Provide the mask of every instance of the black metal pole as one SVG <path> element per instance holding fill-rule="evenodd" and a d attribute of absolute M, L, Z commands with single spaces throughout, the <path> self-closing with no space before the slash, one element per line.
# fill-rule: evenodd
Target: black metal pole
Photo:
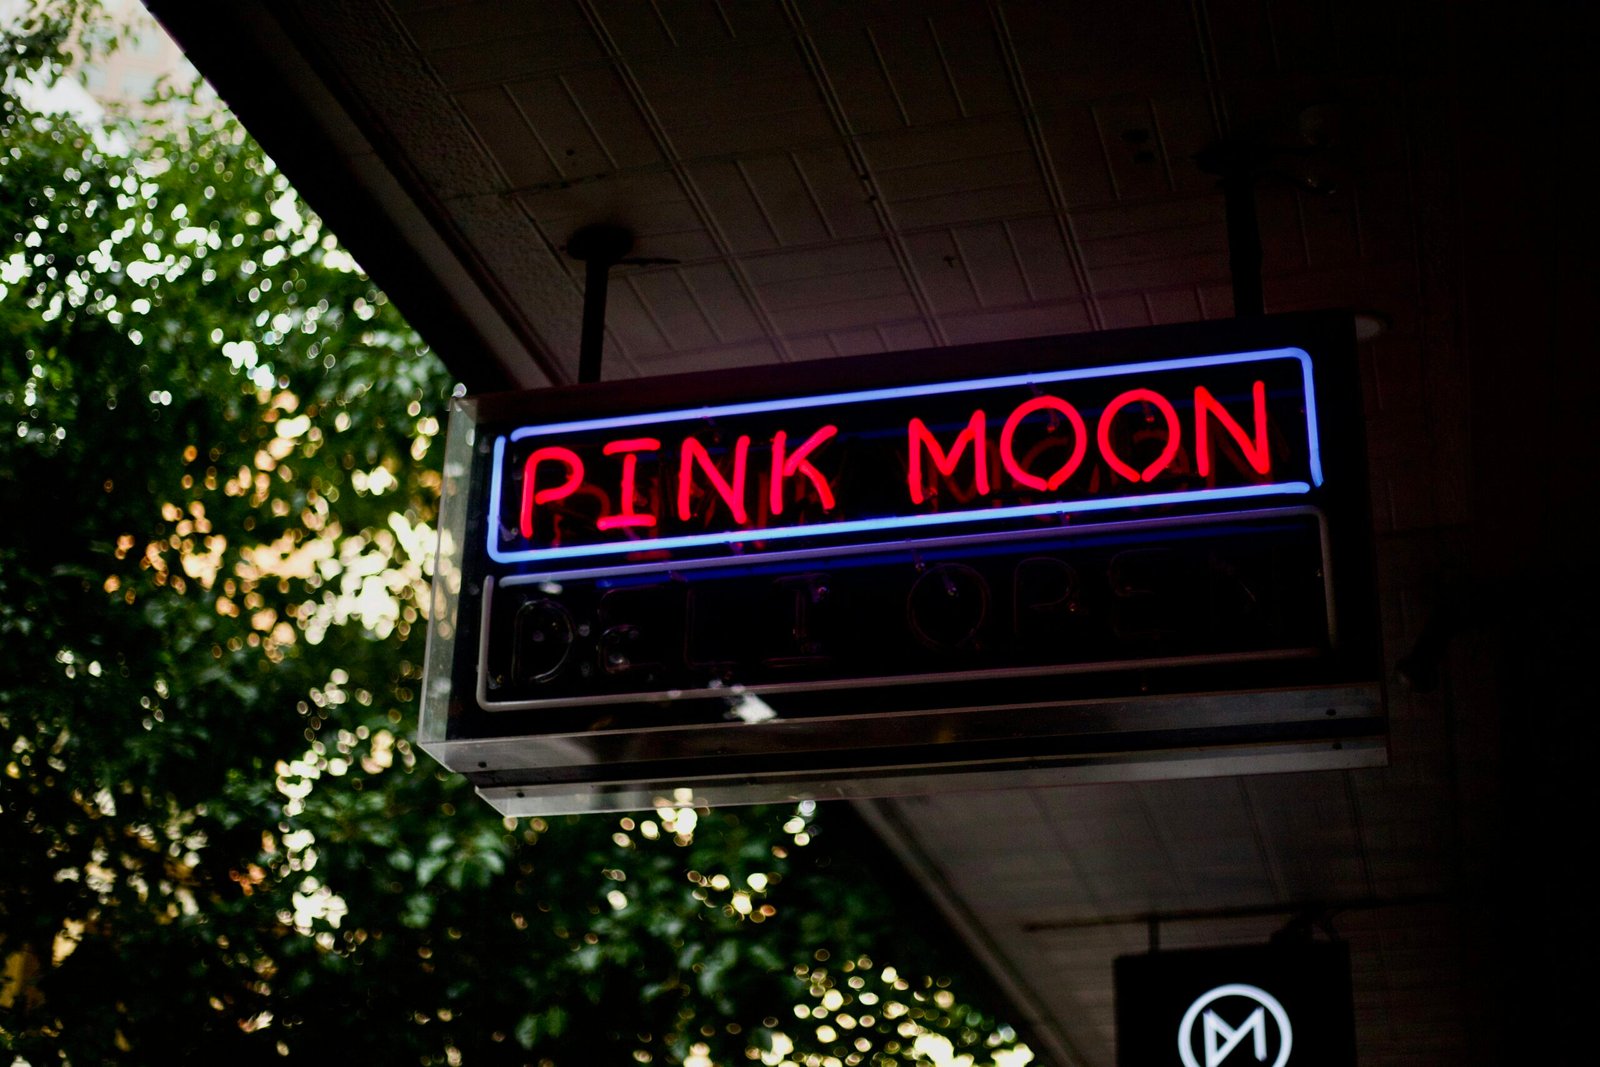
<path fill-rule="evenodd" d="M 599 258 L 589 258 L 586 263 L 586 271 L 578 377 L 579 383 L 594 383 L 600 380 L 605 334 L 605 316 L 609 274 L 613 262 Z"/>
<path fill-rule="evenodd" d="M 1241 140 L 1230 140 L 1215 143 L 1193 157 L 1201 170 L 1217 176 L 1224 200 L 1225 226 L 1229 250 L 1229 263 L 1235 317 L 1257 317 L 1264 314 L 1262 271 L 1263 260 L 1257 206 L 1256 191 L 1269 159 L 1269 150 L 1260 144 Z"/>
<path fill-rule="evenodd" d="M 608 224 L 594 224 L 582 228 L 571 235 L 566 246 L 567 255 L 586 263 L 586 270 L 579 357 L 578 378 L 579 383 L 594 383 L 600 381 L 605 334 L 605 317 L 610 269 L 632 250 L 634 239 L 632 232 L 622 227 Z"/>
<path fill-rule="evenodd" d="M 1222 177 L 1221 185 L 1224 197 L 1226 231 L 1229 248 L 1229 262 L 1235 317 L 1256 317 L 1264 315 L 1264 299 L 1262 273 L 1263 259 L 1257 208 L 1255 175 L 1248 173 L 1236 173 Z"/>

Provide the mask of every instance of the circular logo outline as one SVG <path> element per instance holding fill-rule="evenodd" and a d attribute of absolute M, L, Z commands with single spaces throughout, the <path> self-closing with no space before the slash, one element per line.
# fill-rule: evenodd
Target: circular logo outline
<path fill-rule="evenodd" d="M 1267 1010 L 1279 1028 L 1280 1049 L 1272 1067 L 1285 1067 L 1292 1049 L 1293 1032 L 1287 1013 L 1275 997 L 1256 986 L 1240 983 L 1230 983 L 1216 987 L 1197 998 L 1186 1011 L 1181 1021 L 1178 1038 L 1179 1055 L 1185 1067 L 1200 1067 L 1189 1047 L 1194 1023 L 1201 1011 L 1214 1001 L 1226 996 L 1241 996 L 1255 1001 Z"/>

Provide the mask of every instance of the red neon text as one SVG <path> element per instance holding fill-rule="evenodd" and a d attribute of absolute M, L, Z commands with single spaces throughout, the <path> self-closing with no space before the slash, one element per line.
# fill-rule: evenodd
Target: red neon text
<path fill-rule="evenodd" d="M 1102 456 L 1115 472 L 1132 482 L 1149 481 L 1172 462 L 1181 445 L 1180 428 L 1177 412 L 1167 399 L 1150 389 L 1138 388 L 1122 393 L 1108 404 L 1101 416 L 1098 429 L 1098 442 Z M 1115 415 L 1125 407 L 1138 402 L 1153 404 L 1166 422 L 1167 442 L 1159 457 L 1140 471 L 1130 466 L 1118 456 L 1112 446 L 1111 432 Z"/>
<path fill-rule="evenodd" d="M 524 539 L 535 540 L 535 508 L 572 498 L 582 489 L 600 501 L 602 514 L 593 521 L 599 531 L 657 527 L 661 519 L 655 509 L 663 488 L 659 461 L 642 477 L 641 458 L 648 463 L 662 451 L 662 442 L 654 436 L 611 440 L 600 448 L 603 457 L 621 457 L 615 497 L 585 480 L 589 473 L 578 453 L 560 446 L 547 446 L 534 450 L 523 463 L 519 529 Z M 675 511 L 679 520 L 687 522 L 717 500 L 726 506 L 735 524 L 746 527 L 751 521 L 747 492 L 752 441 L 749 435 L 738 436 L 728 459 L 716 460 L 706 445 L 692 435 L 683 439 L 677 448 Z M 766 502 L 772 515 L 780 515 L 796 498 L 796 490 L 809 485 L 811 495 L 824 512 L 833 510 L 837 500 L 827 476 L 813 462 L 814 455 L 840 431 L 832 424 L 817 429 L 791 450 L 787 432 L 779 429 L 770 440 L 771 470 Z M 559 480 L 552 484 L 552 467 L 561 469 Z"/>
<path fill-rule="evenodd" d="M 545 504 L 570 496 L 582 484 L 584 469 L 581 459 L 571 450 L 555 445 L 534 450 L 524 463 L 524 478 L 520 517 L 520 531 L 525 539 L 532 539 L 534 530 L 533 513 L 535 505 Z M 543 489 L 536 488 L 539 465 L 552 460 L 565 465 L 567 474 L 561 485 Z"/>
<path fill-rule="evenodd" d="M 1014 410 L 1004 425 L 1000 440 L 1000 454 L 1004 467 L 1018 485 L 1031 489 L 1053 491 L 1058 488 L 1077 470 L 1086 454 L 1089 436 L 1082 416 L 1070 403 L 1051 395 L 1041 395 L 1023 403 Z M 1070 458 L 1046 479 L 1030 473 L 1023 468 L 1014 452 L 1014 437 L 1023 419 L 1037 411 L 1046 409 L 1064 415 L 1072 425 L 1074 433 L 1074 447 Z"/>
<path fill-rule="evenodd" d="M 737 440 L 734 451 L 733 475 L 731 481 L 725 478 L 715 465 L 707 449 L 696 438 L 688 437 L 682 443 L 678 483 L 677 510 L 679 519 L 686 522 L 691 518 L 691 499 L 693 487 L 692 465 L 697 465 L 702 469 L 711 485 L 729 508 L 737 525 L 748 524 L 748 514 L 744 499 L 750 438 L 742 434 Z"/>
<path fill-rule="evenodd" d="M 795 452 L 787 453 L 787 433 L 781 430 L 774 435 L 772 441 L 772 467 L 770 483 L 770 508 L 773 515 L 782 514 L 785 500 L 785 479 L 794 477 L 796 473 L 804 474 L 815 490 L 824 510 L 833 510 L 836 500 L 827 480 L 808 458 L 815 449 L 838 433 L 838 426 L 828 425 L 816 431 Z"/>
<path fill-rule="evenodd" d="M 1273 465 L 1265 381 L 1255 379 L 1250 386 L 1248 418 L 1237 401 L 1230 412 L 1206 385 L 1192 386 L 1192 403 L 1181 410 L 1160 391 L 1142 386 L 1121 391 L 1088 418 L 1069 400 L 1048 393 L 1028 397 L 1000 418 L 976 407 L 964 419 L 908 417 L 904 425 L 904 498 L 844 501 L 845 518 L 906 514 L 909 506 L 945 510 L 991 506 L 981 499 L 995 493 L 1059 493 L 1076 476 L 1081 487 L 1071 493 L 1103 493 L 1108 479 L 1149 484 L 1166 473 L 1212 479 L 1220 443 L 1237 478 L 1267 477 Z M 645 436 L 612 439 L 590 453 L 591 470 L 575 450 L 554 445 L 537 448 L 523 460 L 519 526 L 523 539 L 559 542 L 563 523 L 589 524 L 599 532 L 659 529 L 673 520 L 706 528 L 812 522 L 840 507 L 839 495 L 867 485 L 869 495 L 881 498 L 895 474 L 862 472 L 874 455 L 888 460 L 898 447 L 861 442 L 884 439 L 876 432 L 850 439 L 848 460 L 840 461 L 841 427 L 830 422 L 792 437 L 788 429 L 774 429 L 752 468 L 752 435 L 734 436 L 731 446 L 709 446 L 691 432 L 672 442 Z M 539 510 L 568 499 L 558 516 Z M 998 440 L 990 442 L 989 429 L 998 424 Z M 940 500 L 939 485 L 949 488 L 948 498 Z M 1193 454 L 1183 452 L 1192 432 Z"/>
<path fill-rule="evenodd" d="M 1235 441 L 1249 464 L 1259 474 L 1266 474 L 1270 468 L 1266 433 L 1267 425 L 1265 383 L 1257 379 L 1252 388 L 1253 410 L 1253 440 L 1204 386 L 1196 387 L 1195 394 L 1196 444 L 1198 473 L 1203 477 L 1210 475 L 1212 468 L 1212 451 L 1209 446 L 1207 414 L 1214 416 Z"/>
<path fill-rule="evenodd" d="M 990 491 L 986 451 L 987 441 L 984 412 L 980 408 L 974 412 L 965 428 L 960 432 L 948 453 L 941 446 L 921 418 L 911 418 L 908 428 L 908 446 L 909 458 L 907 480 L 912 503 L 923 504 L 927 492 L 923 473 L 922 457 L 925 450 L 938 472 L 948 478 L 953 476 L 963 454 L 970 445 L 973 451 L 974 483 L 978 495 L 987 495 Z"/>
<path fill-rule="evenodd" d="M 607 530 L 622 527 L 654 527 L 657 521 L 654 515 L 635 512 L 633 508 L 637 491 L 638 452 L 659 451 L 661 442 L 654 438 L 637 438 L 608 442 L 603 449 L 603 454 L 608 456 L 622 454 L 623 460 L 619 498 L 620 512 L 616 514 L 602 517 L 597 522 L 598 529 Z"/>

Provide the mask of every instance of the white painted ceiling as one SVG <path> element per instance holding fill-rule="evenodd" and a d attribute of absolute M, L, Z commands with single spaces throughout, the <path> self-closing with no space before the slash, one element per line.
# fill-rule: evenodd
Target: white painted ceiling
<path fill-rule="evenodd" d="M 1416 642 L 1440 564 L 1469 522 L 1467 362 L 1461 334 L 1461 80 L 1451 4 L 1240 0 L 850 2 L 846 0 L 298 0 L 243 4 L 235 18 L 284 107 L 335 153 L 322 169 L 284 164 L 316 207 L 362 198 L 426 265 L 425 284 L 480 344 L 435 340 L 442 357 L 478 383 L 533 385 L 575 378 L 583 272 L 561 249 L 579 226 L 610 221 L 637 232 L 635 255 L 678 262 L 616 269 L 604 376 L 618 378 L 1230 316 L 1232 312 L 1222 197 L 1192 157 L 1220 137 L 1249 138 L 1272 149 L 1258 191 L 1267 310 L 1349 307 L 1380 316 L 1388 329 L 1360 347 L 1368 444 L 1388 666 Z M 1153 915 L 1163 947 L 1260 942 L 1308 905 L 1327 905 L 1352 951 L 1360 1060 L 1365 1067 L 1476 1062 L 1484 968 L 1462 887 L 1482 863 L 1493 812 L 1495 723 L 1484 660 L 1458 644 L 1436 692 L 1390 686 L 1391 764 L 1383 769 L 941 795 L 883 802 L 865 811 L 1007 987 L 1049 1061 L 1108 1067 L 1114 1062 L 1111 959 L 1146 948 Z M 273 150 L 288 121 L 198 51 L 195 58 Z M 195 4 L 150 2 L 184 39 L 216 34 Z M 372 226 L 344 234 L 359 256 L 373 245 Z"/>
<path fill-rule="evenodd" d="M 1260 195 L 1272 310 L 1351 305 L 1413 314 L 1417 274 L 1412 160 L 1400 149 L 1415 109 L 1405 90 L 1404 24 L 1375 4 L 1366 18 L 1334 4 L 1309 27 L 1256 3 L 1127 0 L 1115 4 L 938 2 L 744 2 L 354 0 L 281 4 L 282 22 L 362 132 L 334 131 L 357 168 L 390 172 L 374 188 L 396 181 L 558 378 L 574 377 L 582 269 L 560 251 L 574 229 L 602 220 L 634 229 L 639 257 L 678 259 L 678 265 L 618 269 L 609 310 L 608 378 L 1227 316 L 1231 311 L 1220 196 L 1190 158 L 1225 132 L 1251 131 L 1280 148 Z M 1334 191 L 1305 193 L 1308 177 Z"/>

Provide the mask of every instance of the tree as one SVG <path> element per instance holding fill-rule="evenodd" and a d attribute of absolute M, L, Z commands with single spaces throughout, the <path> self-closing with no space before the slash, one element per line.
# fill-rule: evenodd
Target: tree
<path fill-rule="evenodd" d="M 0 523 L 0 872 L 0 1048 L 30 1063 L 317 1061 L 347 1047 L 378 1063 L 891 1063 L 968 1054 L 980 1062 L 1026 1061 L 1012 1033 L 950 992 L 947 959 L 913 932 L 864 851 L 832 847 L 813 807 L 709 812 L 671 806 L 629 817 L 502 820 L 405 740 L 415 716 L 448 374 L 227 113 L 168 90 L 164 121 L 95 125 L 30 110 L 20 92 L 27 78 L 62 77 L 68 42 L 93 11 L 74 1 L 44 7 L 0 40 L 8 72 L 0 103 Z"/>

